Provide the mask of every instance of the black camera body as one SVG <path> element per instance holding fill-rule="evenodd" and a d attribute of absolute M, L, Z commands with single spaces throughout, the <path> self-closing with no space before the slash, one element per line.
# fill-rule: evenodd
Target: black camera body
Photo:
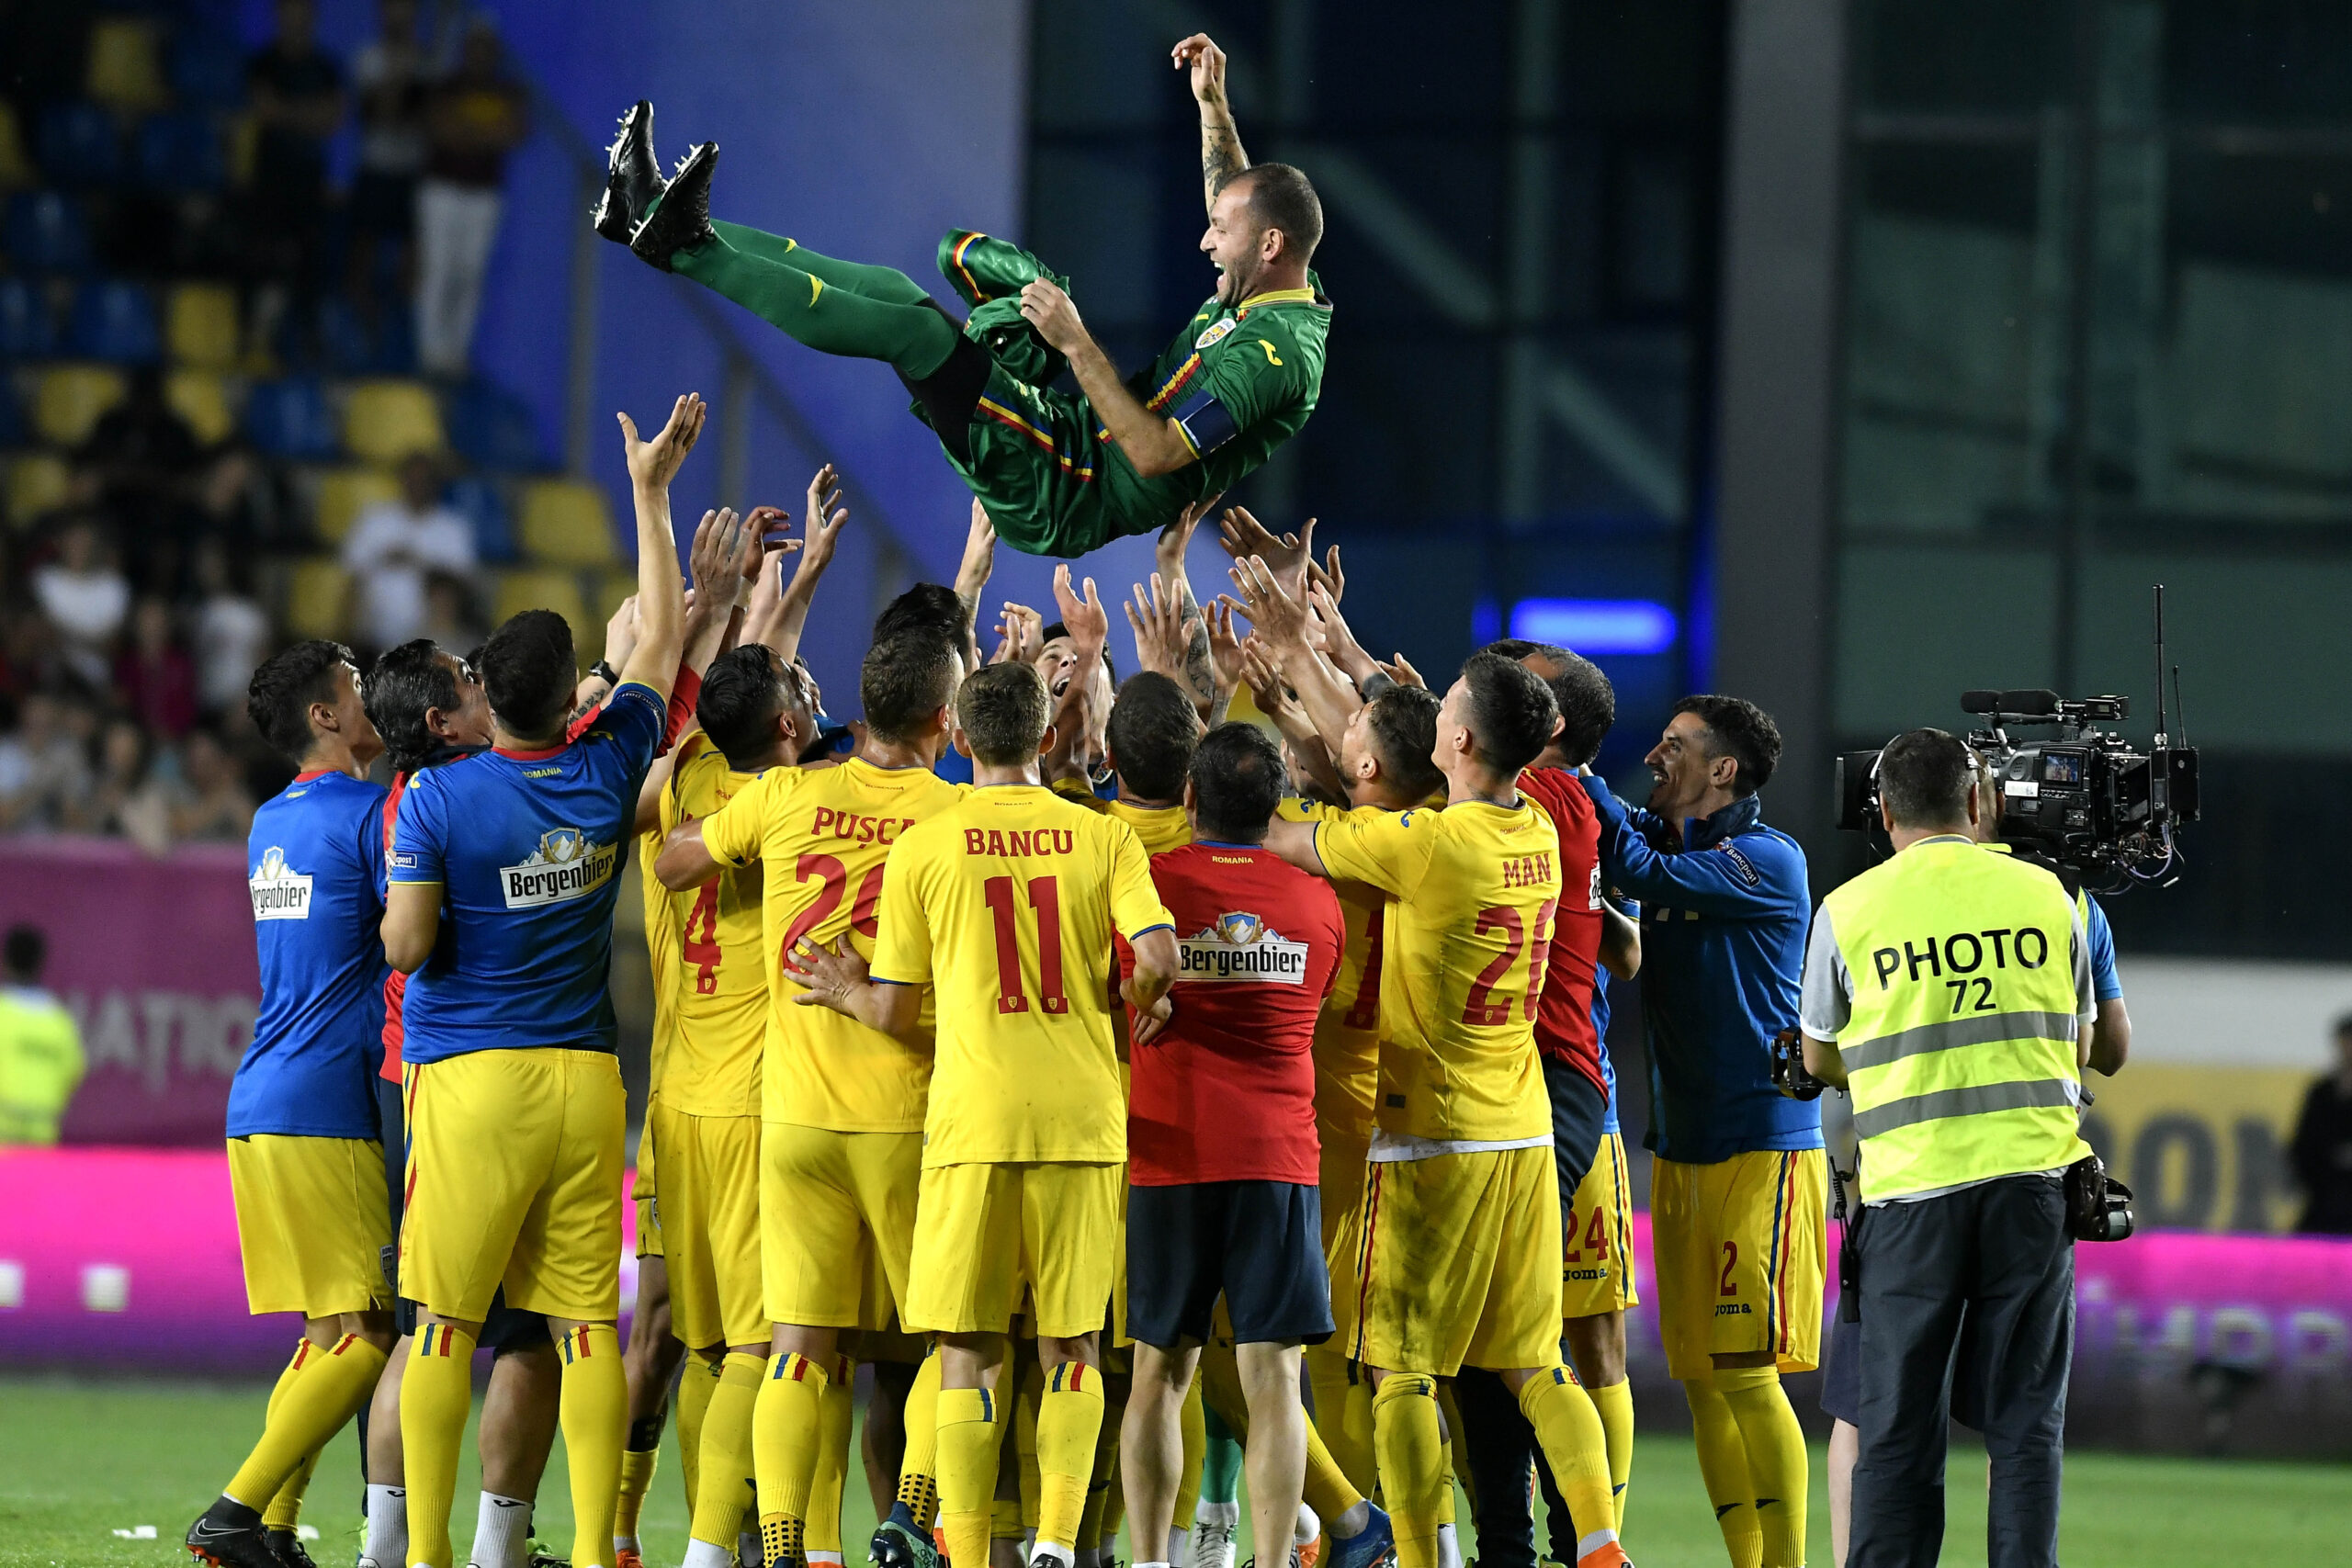
<path fill-rule="evenodd" d="M 2131 1189 L 2109 1175 L 2103 1160 L 2095 1152 L 2067 1168 L 2063 1179 L 2069 1235 L 2077 1241 L 2109 1242 L 2129 1239 L 2136 1226 Z"/>

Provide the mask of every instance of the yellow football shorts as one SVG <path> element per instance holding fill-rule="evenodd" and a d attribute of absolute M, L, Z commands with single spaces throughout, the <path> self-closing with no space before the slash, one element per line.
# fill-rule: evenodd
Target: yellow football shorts
<path fill-rule="evenodd" d="M 1110 1303 L 1126 1181 L 1124 1163 L 966 1163 L 922 1169 L 904 1324 L 923 1332 L 1002 1332 L 1008 1329 L 1027 1285 L 1034 1303 L 1034 1327 L 1041 1337 L 1074 1337 L 1103 1329 Z"/>
<path fill-rule="evenodd" d="M 1772 1351 L 1781 1372 L 1807 1371 L 1818 1365 L 1826 1262 L 1825 1220 L 1826 1168 L 1823 1150 L 1742 1152 L 1718 1163 L 1697 1165 L 1654 1159 L 1651 1197 L 1652 1233 L 1660 1327 L 1670 1376 L 1681 1380 L 1709 1375 L 1714 1355 Z"/>
<path fill-rule="evenodd" d="M 767 1317 L 776 1324 L 880 1330 L 892 1325 L 894 1308 L 905 1302 L 922 1179 L 922 1133 L 849 1133 L 771 1122 L 760 1126 L 758 1205 L 763 1295 Z M 664 1157 L 674 1166 L 674 1150 Z"/>
<path fill-rule="evenodd" d="M 1384 1371 L 1452 1376 L 1464 1364 L 1494 1370 L 1548 1367 L 1559 1360 L 1560 1299 L 1553 1259 L 1561 1256 L 1561 1215 L 1552 1149 L 1541 1146 L 1466 1152 L 1418 1160 L 1370 1164 L 1352 1278 L 1356 1294 L 1350 1357 Z"/>
<path fill-rule="evenodd" d="M 662 1152 L 662 1241 L 670 1289 L 673 1335 L 691 1348 L 768 1344 L 771 1333 L 762 1292 L 760 1172 L 761 1122 L 754 1116 L 701 1116 L 675 1111 L 656 1100 L 650 1120 Z"/>
<path fill-rule="evenodd" d="M 502 1283 L 510 1307 L 594 1323 L 617 1317 L 626 1101 L 616 1057 L 607 1053 L 560 1049 L 491 1049 L 405 1068 L 410 1146 L 400 1268 L 403 1292 L 433 1314 L 460 1321 L 481 1321 Z"/>
<path fill-rule="evenodd" d="M 297 1135 L 256 1134 L 227 1141 L 230 1172 L 250 1312 L 255 1314 L 299 1311 L 310 1319 L 391 1307 L 392 1293 L 383 1276 L 382 1249 L 390 1240 L 389 1201 L 381 1146 L 377 1141 Z"/>
<path fill-rule="evenodd" d="M 1369 1148 L 1370 1126 L 1336 1126 L 1318 1116 L 1319 1168 L 1319 1196 L 1324 1252 L 1336 1281 L 1346 1274 L 1352 1259 L 1354 1237 L 1349 1226 L 1361 1210 L 1366 1185 L 1365 1162 Z"/>
<path fill-rule="evenodd" d="M 655 1143 L 652 1127 L 658 1098 L 649 1103 L 646 1122 L 640 1132 L 631 1197 L 636 1211 L 635 1254 L 639 1260 L 648 1258 L 661 1258 L 663 1255 L 660 1212 L 655 1179 Z"/>
<path fill-rule="evenodd" d="M 1631 1230 L 1632 1205 L 1623 1135 L 1613 1133 L 1603 1135 L 1591 1168 L 1585 1175 L 1571 1201 L 1565 1227 L 1562 1289 L 1564 1318 L 1573 1318 L 1624 1310 L 1638 1304 Z"/>

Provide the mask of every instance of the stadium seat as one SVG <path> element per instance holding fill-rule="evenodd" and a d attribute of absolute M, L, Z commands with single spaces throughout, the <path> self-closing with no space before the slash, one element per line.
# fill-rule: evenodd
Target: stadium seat
<path fill-rule="evenodd" d="M 90 250 L 89 231 L 78 202 L 54 190 L 20 191 L 10 198 L 6 227 L 6 249 L 19 270 L 76 273 L 87 267 Z"/>
<path fill-rule="evenodd" d="M 40 162 L 45 176 L 51 181 L 74 189 L 112 185 L 121 174 L 122 152 L 117 122 L 107 109 L 83 99 L 51 103 L 43 110 L 39 133 Z"/>
<path fill-rule="evenodd" d="M 535 418 L 529 405 L 494 383 L 473 378 L 458 388 L 449 395 L 447 415 L 453 446 L 472 463 L 484 468 L 526 472 L 547 467 Z"/>
<path fill-rule="evenodd" d="M 161 356 L 162 334 L 153 296 L 143 286 L 120 280 L 100 280 L 85 284 L 75 296 L 71 314 L 68 339 L 68 352 L 82 357 L 122 364 L 151 364 Z"/>
<path fill-rule="evenodd" d="M 199 113 L 177 113 L 151 116 L 139 128 L 133 142 L 133 164 L 138 183 L 152 189 L 178 195 L 219 190 L 226 184 L 226 153 L 220 130 L 210 116 Z"/>
<path fill-rule="evenodd" d="M 341 639 L 345 628 L 350 581 L 348 573 L 334 558 L 322 557 L 297 560 L 288 575 L 282 620 L 283 629 L 292 637 Z"/>
<path fill-rule="evenodd" d="M 85 441 L 100 417 L 122 400 L 128 389 L 119 371 L 104 366 L 65 365 L 50 367 L 42 373 L 35 397 L 35 428 L 44 440 L 58 446 L 74 447 Z"/>
<path fill-rule="evenodd" d="M 245 62 L 232 34 L 194 26 L 179 28 L 169 52 L 169 84 L 181 104 L 189 107 L 231 107 L 243 102 Z"/>
<path fill-rule="evenodd" d="M 235 290 L 221 284 L 185 283 L 175 287 L 168 299 L 166 340 L 171 359 L 180 365 L 215 370 L 228 370 L 236 364 L 241 338 Z"/>
<path fill-rule="evenodd" d="M 38 281 L 12 276 L 0 278 L 0 359 L 35 359 L 48 356 L 55 352 L 55 332 L 50 300 L 43 286 Z"/>
<path fill-rule="evenodd" d="M 606 495 L 599 487 L 580 480 L 545 479 L 530 481 L 524 487 L 521 509 L 520 542 L 526 558 L 540 563 L 569 567 L 605 567 L 618 559 Z"/>
<path fill-rule="evenodd" d="M 70 469 L 63 459 L 47 453 L 18 454 L 7 466 L 6 499 L 7 521 L 19 531 L 66 501 L 70 481 Z"/>
<path fill-rule="evenodd" d="M 584 646 L 594 641 L 593 627 L 601 623 L 592 617 L 575 572 L 545 569 L 514 569 L 499 572 L 492 608 L 492 624 L 499 625 L 526 609 L 548 609 L 560 613 L 573 628 L 575 642 Z"/>
<path fill-rule="evenodd" d="M 318 475 L 312 515 L 315 534 L 322 542 L 340 547 L 361 512 L 379 502 L 399 499 L 401 490 L 394 479 L 380 468 L 350 467 L 326 470 Z"/>
<path fill-rule="evenodd" d="M 448 505 L 470 523 L 478 559 L 487 563 L 508 563 L 517 558 L 513 528 L 504 500 L 495 481 L 486 478 L 469 475 L 449 484 L 445 498 Z"/>
<path fill-rule="evenodd" d="M 344 445 L 350 454 L 364 460 L 390 463 L 419 449 L 439 451 L 446 446 L 438 405 L 429 390 L 419 382 L 394 379 L 380 379 L 358 383 L 352 390 L 344 413 Z"/>
<path fill-rule="evenodd" d="M 601 622 L 608 619 L 623 602 L 639 590 L 635 571 L 616 569 L 603 573 L 596 581 L 595 602 L 589 606 Z"/>
<path fill-rule="evenodd" d="M 0 377 L 0 448 L 12 447 L 26 444 L 27 436 L 17 387 L 12 378 Z"/>
<path fill-rule="evenodd" d="M 161 108 L 170 101 L 162 64 L 159 33 L 155 22 L 140 17 L 101 17 L 92 26 L 88 39 L 88 61 L 85 89 L 96 102 L 122 111 L 143 112 Z"/>
<path fill-rule="evenodd" d="M 180 368 L 170 371 L 164 381 L 167 404 L 182 416 L 200 443 L 209 447 L 225 439 L 234 431 L 236 423 L 224 378 L 210 370 Z"/>
<path fill-rule="evenodd" d="M 288 458 L 322 458 L 336 456 L 338 449 L 334 424 L 318 383 L 307 378 L 292 378 L 254 385 L 247 396 L 244 428 L 255 446 L 267 455 Z"/>
<path fill-rule="evenodd" d="M 17 190 L 39 183 L 39 175 L 26 148 L 17 118 L 13 106 L 0 100 L 0 190 Z"/>

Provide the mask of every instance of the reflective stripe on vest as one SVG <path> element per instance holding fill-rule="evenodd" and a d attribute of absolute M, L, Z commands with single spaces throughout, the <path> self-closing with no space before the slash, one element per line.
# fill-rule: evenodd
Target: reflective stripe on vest
<path fill-rule="evenodd" d="M 1822 906 L 1854 986 L 1849 1020 L 1840 1037 L 1871 1197 L 1887 1199 L 2067 1165 L 2087 1151 L 2079 1137 L 2078 1016 L 2072 961 L 2075 910 L 2061 885 L 2048 872 L 1959 840 L 1917 843 L 1832 893 Z"/>

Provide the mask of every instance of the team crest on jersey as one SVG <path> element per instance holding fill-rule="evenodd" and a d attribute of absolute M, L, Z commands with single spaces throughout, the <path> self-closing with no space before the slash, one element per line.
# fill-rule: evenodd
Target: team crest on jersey
<path fill-rule="evenodd" d="M 265 851 L 260 863 L 248 880 L 255 920 L 307 919 L 312 891 L 312 877 L 288 868 L 282 847 L 273 846 Z"/>
<path fill-rule="evenodd" d="M 1238 319 L 1228 317 L 1214 323 L 1197 336 L 1193 346 L 1196 352 L 1205 350 L 1236 330 L 1238 326 Z"/>
<path fill-rule="evenodd" d="M 1179 979 L 1191 981 L 1272 983 L 1297 986 L 1305 984 L 1309 947 L 1283 937 L 1253 913 L 1237 911 L 1221 914 L 1213 925 L 1180 942 Z"/>
<path fill-rule="evenodd" d="M 590 896 L 610 879 L 617 865 L 618 844 L 597 845 L 577 828 L 564 827 L 542 833 L 537 850 L 523 863 L 500 869 L 505 907 L 510 909 L 533 908 Z"/>

